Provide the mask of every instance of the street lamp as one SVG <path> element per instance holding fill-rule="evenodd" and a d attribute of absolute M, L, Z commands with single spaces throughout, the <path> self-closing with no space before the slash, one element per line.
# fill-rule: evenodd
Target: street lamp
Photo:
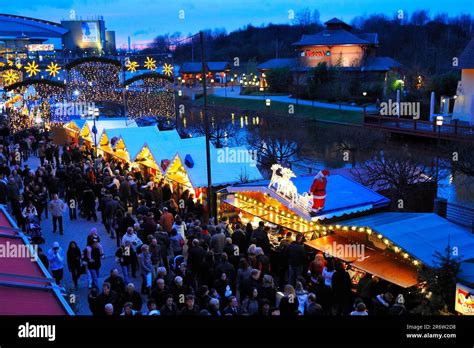
<path fill-rule="evenodd" d="M 367 92 L 363 91 L 365 92 L 362 93 L 364 97 L 367 96 Z"/>
<path fill-rule="evenodd" d="M 234 78 L 233 77 L 230 79 L 231 83 L 231 91 L 233 91 L 234 83 Z"/>
<path fill-rule="evenodd" d="M 182 94 L 182 90 L 179 90 L 178 92 L 178 96 L 181 97 L 182 97 L 183 93 Z"/>
<path fill-rule="evenodd" d="M 438 191 L 439 173 L 439 158 L 440 142 L 441 128 L 443 124 L 444 118 L 444 117 L 440 115 L 439 115 L 437 116 L 436 117 L 436 125 L 438 128 L 437 147 L 436 167 L 436 197 L 438 197 Z"/>
<path fill-rule="evenodd" d="M 90 109 L 90 112 L 93 117 L 93 125 L 92 132 L 94 135 L 94 147 L 95 157 L 97 157 L 97 135 L 98 131 L 96 125 L 96 120 L 98 120 L 99 116 L 99 109 L 97 108 L 93 108 L 95 109 Z"/>
<path fill-rule="evenodd" d="M 269 112 L 271 104 L 271 99 L 267 99 L 266 98 L 265 103 L 267 110 L 267 112 Z"/>

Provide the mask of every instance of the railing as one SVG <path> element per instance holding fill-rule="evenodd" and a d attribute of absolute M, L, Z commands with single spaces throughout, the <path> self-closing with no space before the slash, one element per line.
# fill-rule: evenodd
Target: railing
<path fill-rule="evenodd" d="M 457 205 L 459 204 L 447 203 L 446 218 L 450 221 L 463 226 L 470 228 L 472 233 L 474 231 L 474 209 L 465 206 Z"/>
<path fill-rule="evenodd" d="M 459 124 L 459 120 L 454 120 L 450 123 L 444 123 L 439 130 L 435 121 L 431 122 L 417 119 L 392 117 L 364 113 L 364 126 L 369 127 L 389 130 L 398 133 L 413 134 L 431 137 L 439 137 L 443 139 L 474 139 L 474 126 Z"/>

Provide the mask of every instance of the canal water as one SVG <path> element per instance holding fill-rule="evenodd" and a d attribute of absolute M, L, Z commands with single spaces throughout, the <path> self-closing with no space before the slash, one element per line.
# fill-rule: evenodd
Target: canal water
<path fill-rule="evenodd" d="M 222 135 L 220 139 L 225 146 L 248 146 L 254 136 L 263 130 L 270 130 L 276 139 L 284 139 L 297 143 L 299 147 L 298 154 L 291 158 L 294 170 L 301 173 L 313 168 L 313 172 L 324 168 L 331 169 L 350 168 L 372 157 L 376 152 L 368 149 L 359 154 L 353 159 L 344 158 L 343 153 L 336 145 L 335 139 L 341 139 L 339 133 L 343 127 L 346 138 L 353 128 L 356 133 L 358 128 L 331 125 L 311 120 L 296 117 L 275 121 L 274 116 L 262 115 L 245 116 L 232 113 L 213 127 Z M 438 195 L 452 203 L 474 208 L 474 177 L 457 174 L 455 177 L 447 166 L 445 173 L 439 184 Z M 436 149 L 437 143 L 403 138 L 397 138 L 393 137 L 384 138 L 388 147 L 399 147 L 404 146 L 408 147 L 411 153 L 433 159 L 434 164 L 436 156 L 433 150 Z M 191 112 L 178 120 L 178 126 L 182 130 L 193 135 L 202 135 L 201 128 L 203 117 L 201 112 Z M 446 163 L 441 158 L 441 163 Z M 216 121 L 211 118 L 211 122 Z"/>

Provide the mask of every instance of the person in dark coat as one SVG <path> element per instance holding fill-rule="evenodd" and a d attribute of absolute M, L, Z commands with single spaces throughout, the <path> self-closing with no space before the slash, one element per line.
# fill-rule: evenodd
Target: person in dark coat
<path fill-rule="evenodd" d="M 69 271 L 71 275 L 76 289 L 78 286 L 78 280 L 81 274 L 82 265 L 81 263 L 82 257 L 80 249 L 75 241 L 71 241 L 68 248 L 67 253 L 67 263 Z"/>
<path fill-rule="evenodd" d="M 265 226 L 263 221 L 259 221 L 259 227 L 255 230 L 253 232 L 250 238 L 255 240 L 257 246 L 262 248 L 265 254 L 269 254 L 271 249 L 271 246 L 268 235 L 270 228 Z"/>
<path fill-rule="evenodd" d="M 88 296 L 88 302 L 89 308 L 93 316 L 98 316 L 103 314 L 104 310 L 104 307 L 100 308 L 101 303 L 99 303 L 99 290 L 95 287 L 93 287 L 90 292 Z"/>
<path fill-rule="evenodd" d="M 352 293 L 351 289 L 352 285 L 351 279 L 349 273 L 345 269 L 343 262 L 338 262 L 335 267 L 335 271 L 332 278 L 332 287 L 334 294 L 334 300 L 336 304 L 337 308 L 337 314 L 341 315 L 345 315 L 349 313 L 351 309 L 352 301 Z"/>
<path fill-rule="evenodd" d="M 321 274 L 317 279 L 317 281 L 311 289 L 316 294 L 317 298 L 317 302 L 322 306 L 322 310 L 324 314 L 329 314 L 333 304 L 333 294 L 332 290 L 329 286 L 325 284 L 325 279 Z"/>
<path fill-rule="evenodd" d="M 172 294 L 168 294 L 167 296 L 166 294 L 166 300 L 164 305 L 160 308 L 160 312 L 162 316 L 173 316 L 178 314 L 178 308 L 176 304 L 174 302 L 173 296 Z"/>
<path fill-rule="evenodd" d="M 195 239 L 192 242 L 192 246 L 188 252 L 188 265 L 193 275 L 199 279 L 203 270 L 204 263 L 204 259 L 206 255 L 206 251 L 200 245 L 199 240 Z"/>
<path fill-rule="evenodd" d="M 0 175 L 0 204 L 6 205 L 7 204 L 8 194 L 7 185 L 4 180 L 4 175 L 2 172 Z"/>
<path fill-rule="evenodd" d="M 122 308 L 125 303 L 130 302 L 133 304 L 133 309 L 139 311 L 141 310 L 143 303 L 142 297 L 141 296 L 139 292 L 135 290 L 135 287 L 133 283 L 129 283 L 126 287 L 125 291 L 122 295 L 121 300 Z"/>
<path fill-rule="evenodd" d="M 293 286 L 289 285 L 286 285 L 284 289 L 284 295 L 281 299 L 279 305 L 280 315 L 283 316 L 297 316 L 298 314 L 299 301 Z"/>
<path fill-rule="evenodd" d="M 92 217 L 96 223 L 97 222 L 96 207 L 95 209 L 96 201 L 96 197 L 94 192 L 90 187 L 86 187 L 88 188 L 83 192 L 83 206 L 85 215 L 87 219 L 87 220 L 91 220 Z"/>
<path fill-rule="evenodd" d="M 98 307 L 101 311 L 103 314 L 106 303 L 107 304 L 112 304 L 114 308 L 114 314 L 118 315 L 119 313 L 120 304 L 118 295 L 115 291 L 111 290 L 111 284 L 106 282 L 104 282 L 102 287 L 102 291 L 99 295 L 97 299 L 97 303 Z"/>
<path fill-rule="evenodd" d="M 292 286 L 296 284 L 297 278 L 302 275 L 304 267 L 306 263 L 306 252 L 304 248 L 303 239 L 303 234 L 298 234 L 295 241 L 294 241 L 287 247 L 286 252 L 288 260 L 289 268 L 289 282 Z"/>
<path fill-rule="evenodd" d="M 194 295 L 187 295 L 185 299 L 185 305 L 183 309 L 178 313 L 178 315 L 183 316 L 192 316 L 199 315 L 200 310 L 199 306 L 195 304 L 195 299 Z"/>
<path fill-rule="evenodd" d="M 117 268 L 113 268 L 110 273 L 110 276 L 104 281 L 111 284 L 111 289 L 114 291 L 121 297 L 125 291 L 125 285 L 124 280 L 119 274 L 119 272 Z"/>

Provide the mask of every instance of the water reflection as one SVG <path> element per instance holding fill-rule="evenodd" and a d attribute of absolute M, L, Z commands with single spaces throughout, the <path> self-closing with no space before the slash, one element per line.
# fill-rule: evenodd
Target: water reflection
<path fill-rule="evenodd" d="M 334 140 L 334 134 L 338 129 L 328 125 L 309 120 L 297 118 L 293 118 L 285 122 L 284 126 L 278 127 L 271 127 L 273 131 L 278 132 L 277 137 L 297 142 L 301 147 L 298 157 L 290 159 L 302 164 L 298 173 L 308 173 L 307 166 L 316 169 L 326 168 L 330 169 L 349 168 L 356 164 L 371 158 L 374 154 L 374 150 L 357 153 L 355 158 L 345 159 L 342 152 Z M 226 131 L 223 141 L 226 146 L 247 145 L 249 137 L 259 132 L 262 127 L 267 127 L 275 120 L 269 117 L 261 116 L 236 115 L 235 113 L 229 113 L 228 124 L 233 126 L 232 136 L 229 136 Z M 442 179 L 439 186 L 439 196 L 447 199 L 451 202 L 467 206 L 474 207 L 474 178 L 461 175 L 455 175 L 451 174 Z M 190 112 L 187 116 L 179 119 L 180 126 L 187 129 L 193 135 L 198 135 L 193 131 L 196 124 L 202 123 L 203 114 L 201 110 L 199 114 Z M 414 143 L 408 144 L 412 153 L 427 156 L 433 156 L 428 152 L 429 146 Z M 390 138 L 388 146 L 399 147 L 407 142 Z M 236 117 L 240 117 L 237 124 Z"/>

